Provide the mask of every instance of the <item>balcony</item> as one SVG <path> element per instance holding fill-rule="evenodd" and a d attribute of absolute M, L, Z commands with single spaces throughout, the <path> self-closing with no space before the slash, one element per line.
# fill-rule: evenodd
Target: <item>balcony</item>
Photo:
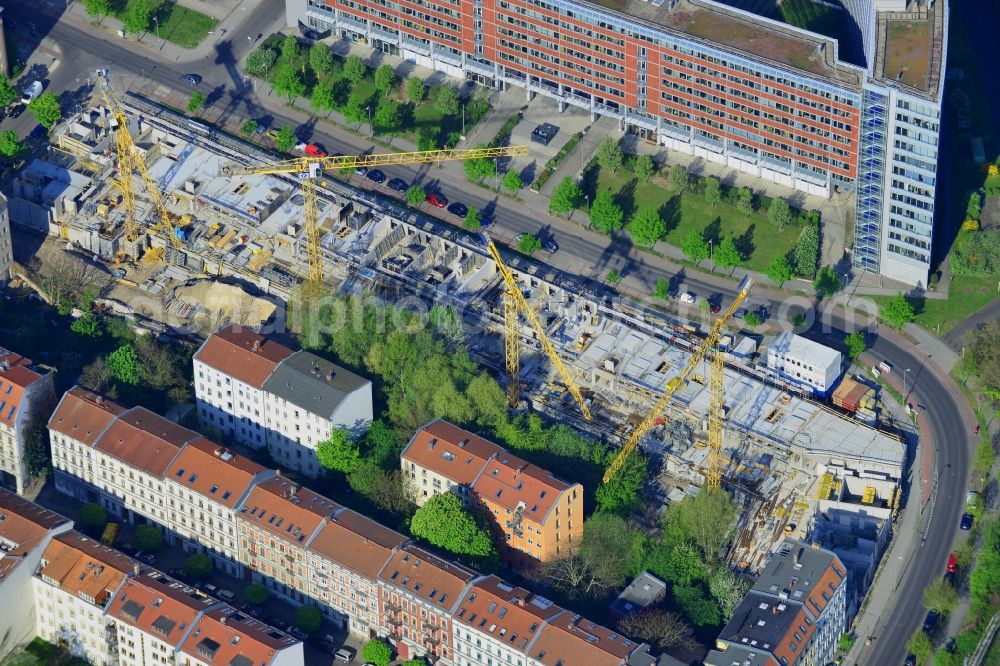
<path fill-rule="evenodd" d="M 384 602 L 384 606 L 387 611 L 393 613 L 397 613 L 401 611 L 402 607 L 398 605 L 388 602 Z"/>
<path fill-rule="evenodd" d="M 397 617 L 392 616 L 387 619 L 387 623 L 396 627 L 399 627 L 403 625 L 402 620 Z"/>

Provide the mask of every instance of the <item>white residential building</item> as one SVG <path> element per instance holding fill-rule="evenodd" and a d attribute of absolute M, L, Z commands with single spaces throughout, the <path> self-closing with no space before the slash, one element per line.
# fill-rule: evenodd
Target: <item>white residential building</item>
<path fill-rule="evenodd" d="M 0 486 L 10 486 L 19 494 L 24 492 L 30 480 L 26 451 L 34 427 L 42 427 L 43 413 L 50 409 L 55 400 L 52 373 L 32 365 L 31 361 L 0 347 Z M 2 231 L 6 223 L 0 218 L 0 256 L 3 252 L 3 240 Z M 4 282 L 0 274 L 0 287 Z M 2 257 L 0 257 L 0 269 L 2 269 Z"/>
<path fill-rule="evenodd" d="M 244 328 L 232 326 L 221 330 L 206 341 L 195 355 L 194 363 L 196 400 L 202 425 L 214 427 L 245 445 L 259 448 L 265 446 L 281 468 L 294 470 L 310 476 L 317 476 L 321 469 L 315 455 L 317 445 L 328 438 L 334 428 L 345 428 L 356 436 L 364 433 L 373 419 L 371 382 L 312 353 L 292 350 Z"/>
<path fill-rule="evenodd" d="M 785 330 L 767 347 L 767 367 L 789 382 L 805 387 L 821 395 L 827 394 L 833 387 L 841 375 L 842 363 L 842 354 L 838 351 Z"/>

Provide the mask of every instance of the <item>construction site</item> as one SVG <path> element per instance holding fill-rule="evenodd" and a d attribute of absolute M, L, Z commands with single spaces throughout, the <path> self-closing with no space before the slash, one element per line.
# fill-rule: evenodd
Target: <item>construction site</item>
<path fill-rule="evenodd" d="M 785 536 L 812 541 L 836 552 L 849 570 L 856 609 L 888 544 L 907 468 L 906 446 L 889 427 L 878 400 L 877 386 L 859 378 L 845 378 L 837 407 L 819 400 L 765 368 L 767 340 L 728 325 L 752 285 L 707 329 L 616 297 L 595 293 L 576 278 L 521 256 L 502 256 L 488 236 L 477 237 L 352 188 L 328 174 L 355 166 L 462 158 L 458 153 L 278 160 L 270 153 L 131 96 L 117 98 L 107 82 L 95 107 L 66 121 L 56 132 L 48 158 L 34 161 L 16 178 L 9 204 L 11 222 L 96 258 L 117 278 L 102 297 L 124 315 L 153 317 L 177 331 L 203 333 L 231 321 L 268 331 L 276 312 L 302 282 L 332 292 L 374 294 L 394 303 L 408 293 L 457 307 L 470 328 L 469 347 L 482 363 L 505 373 L 510 401 L 624 446 L 623 452 L 639 447 L 653 459 L 647 520 L 654 520 L 668 503 L 697 492 L 702 485 L 720 485 L 733 493 L 742 513 L 729 563 L 754 574 Z"/>

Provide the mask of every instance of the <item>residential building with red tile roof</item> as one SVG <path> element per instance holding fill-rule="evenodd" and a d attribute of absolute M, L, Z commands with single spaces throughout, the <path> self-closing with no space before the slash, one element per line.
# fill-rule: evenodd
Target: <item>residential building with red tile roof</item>
<path fill-rule="evenodd" d="M 309 352 L 292 350 L 242 327 L 231 326 L 221 330 L 207 340 L 194 356 L 195 393 L 201 423 L 218 429 L 242 444 L 256 448 L 266 448 L 283 469 L 292 469 L 309 476 L 317 476 L 321 469 L 315 454 L 318 444 L 328 439 L 334 428 L 346 428 L 356 436 L 366 431 L 372 420 L 372 386 L 369 380 Z"/>
<path fill-rule="evenodd" d="M 303 663 L 303 647 L 301 642 L 230 607 L 220 605 L 202 613 L 182 644 L 176 662 L 188 666 L 296 666 Z"/>
<path fill-rule="evenodd" d="M 732 663 L 750 658 L 756 663 L 777 663 L 786 666 L 822 664 L 831 662 L 838 648 L 838 642 L 847 625 L 846 603 L 847 577 L 846 568 L 835 553 L 796 540 L 786 539 L 768 561 L 758 578 L 716 640 L 716 648 L 705 657 L 706 666 L 728 666 Z"/>
<path fill-rule="evenodd" d="M 569 666 L 573 664 L 586 664 L 590 666 L 623 666 L 639 645 L 624 636 L 569 611 L 565 611 L 543 626 L 528 655 L 532 663 L 541 666 Z"/>
<path fill-rule="evenodd" d="M 379 578 L 382 625 L 388 628 L 390 638 L 394 643 L 400 658 L 405 659 L 426 656 L 433 660 L 453 661 L 453 612 L 475 580 L 482 577 L 477 572 L 439 557 L 416 545 L 406 545 L 396 551 L 384 567 Z"/>
<path fill-rule="evenodd" d="M 76 531 L 72 531 L 54 538 L 44 552 L 33 580 L 37 635 L 49 642 L 65 646 L 71 654 L 97 666 L 111 663 L 109 648 L 114 631 L 105 612 L 128 577 L 139 571 L 140 563 L 118 551 L 108 547 Z"/>
<path fill-rule="evenodd" d="M 53 373 L 32 364 L 30 360 L 0 347 L 0 487 L 8 487 L 18 493 L 23 493 L 30 481 L 27 449 L 33 428 L 43 426 L 44 415 L 55 402 Z"/>
<path fill-rule="evenodd" d="M 442 492 L 453 492 L 469 507 L 488 518 L 502 559 L 519 571 L 529 571 L 539 564 L 571 553 L 580 545 L 583 532 L 583 491 L 581 483 L 570 484 L 512 454 L 498 445 L 443 420 L 436 420 L 420 429 L 411 439 L 401 455 L 401 467 L 413 486 L 419 504 Z"/>
<path fill-rule="evenodd" d="M 30 601 L 33 597 L 32 575 L 53 538 L 72 529 L 72 522 L 62 516 L 37 505 L 4 489 L 0 489 L 0 599 L 4 600 L 4 612 L 0 612 L 0 661 L 11 649 L 35 636 L 36 613 L 34 605 Z"/>
<path fill-rule="evenodd" d="M 379 631 L 383 624 L 380 617 L 378 583 L 379 574 L 395 550 L 407 541 L 406 537 L 350 509 L 339 509 L 331 515 L 311 542 L 309 548 L 309 589 L 308 596 L 320 602 L 324 614 L 343 628 L 360 637 L 366 638 Z"/>

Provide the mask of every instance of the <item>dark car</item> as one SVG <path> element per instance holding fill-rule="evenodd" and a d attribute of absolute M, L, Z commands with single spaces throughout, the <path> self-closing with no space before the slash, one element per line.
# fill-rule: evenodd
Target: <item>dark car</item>
<path fill-rule="evenodd" d="M 6 113 L 8 118 L 16 118 L 20 116 L 26 109 L 26 105 L 22 104 L 17 104 L 13 106 L 8 108 Z"/>
<path fill-rule="evenodd" d="M 721 305 L 716 301 L 709 301 L 709 308 L 711 313 L 715 314 L 721 312 Z"/>
<path fill-rule="evenodd" d="M 546 239 L 541 241 L 542 248 L 545 252 L 549 254 L 553 254 L 558 251 L 559 247 L 557 243 L 553 240 L 549 239 Z"/>
<path fill-rule="evenodd" d="M 961 518 L 960 525 L 960 529 L 966 531 L 970 530 L 973 525 L 974 519 L 972 515 L 968 513 L 964 513 Z"/>
<path fill-rule="evenodd" d="M 447 211 L 455 215 L 460 218 L 464 219 L 468 213 L 468 207 L 464 204 L 460 202 L 453 202 L 447 207 Z"/>
<path fill-rule="evenodd" d="M 378 169 L 371 169 L 366 175 L 367 178 L 375 183 L 380 184 L 386 181 L 386 176 L 384 172 Z"/>
<path fill-rule="evenodd" d="M 202 76 L 192 73 L 188 73 L 181 76 L 180 78 L 184 81 L 191 85 L 198 85 L 202 80 Z"/>
<path fill-rule="evenodd" d="M 930 634 L 936 626 L 940 617 L 938 611 L 930 610 L 926 616 L 922 628 L 924 632 Z"/>
<path fill-rule="evenodd" d="M 446 208 L 448 204 L 448 200 L 444 195 L 437 193 L 429 193 L 426 198 L 426 202 L 435 207 L 442 208 Z"/>
<path fill-rule="evenodd" d="M 903 666 L 917 666 L 917 660 L 915 655 L 911 654 L 906 657 Z"/>
<path fill-rule="evenodd" d="M 400 193 L 404 193 L 408 188 L 408 184 L 405 180 L 398 178 L 393 178 L 388 181 L 387 185 L 388 189 Z"/>

